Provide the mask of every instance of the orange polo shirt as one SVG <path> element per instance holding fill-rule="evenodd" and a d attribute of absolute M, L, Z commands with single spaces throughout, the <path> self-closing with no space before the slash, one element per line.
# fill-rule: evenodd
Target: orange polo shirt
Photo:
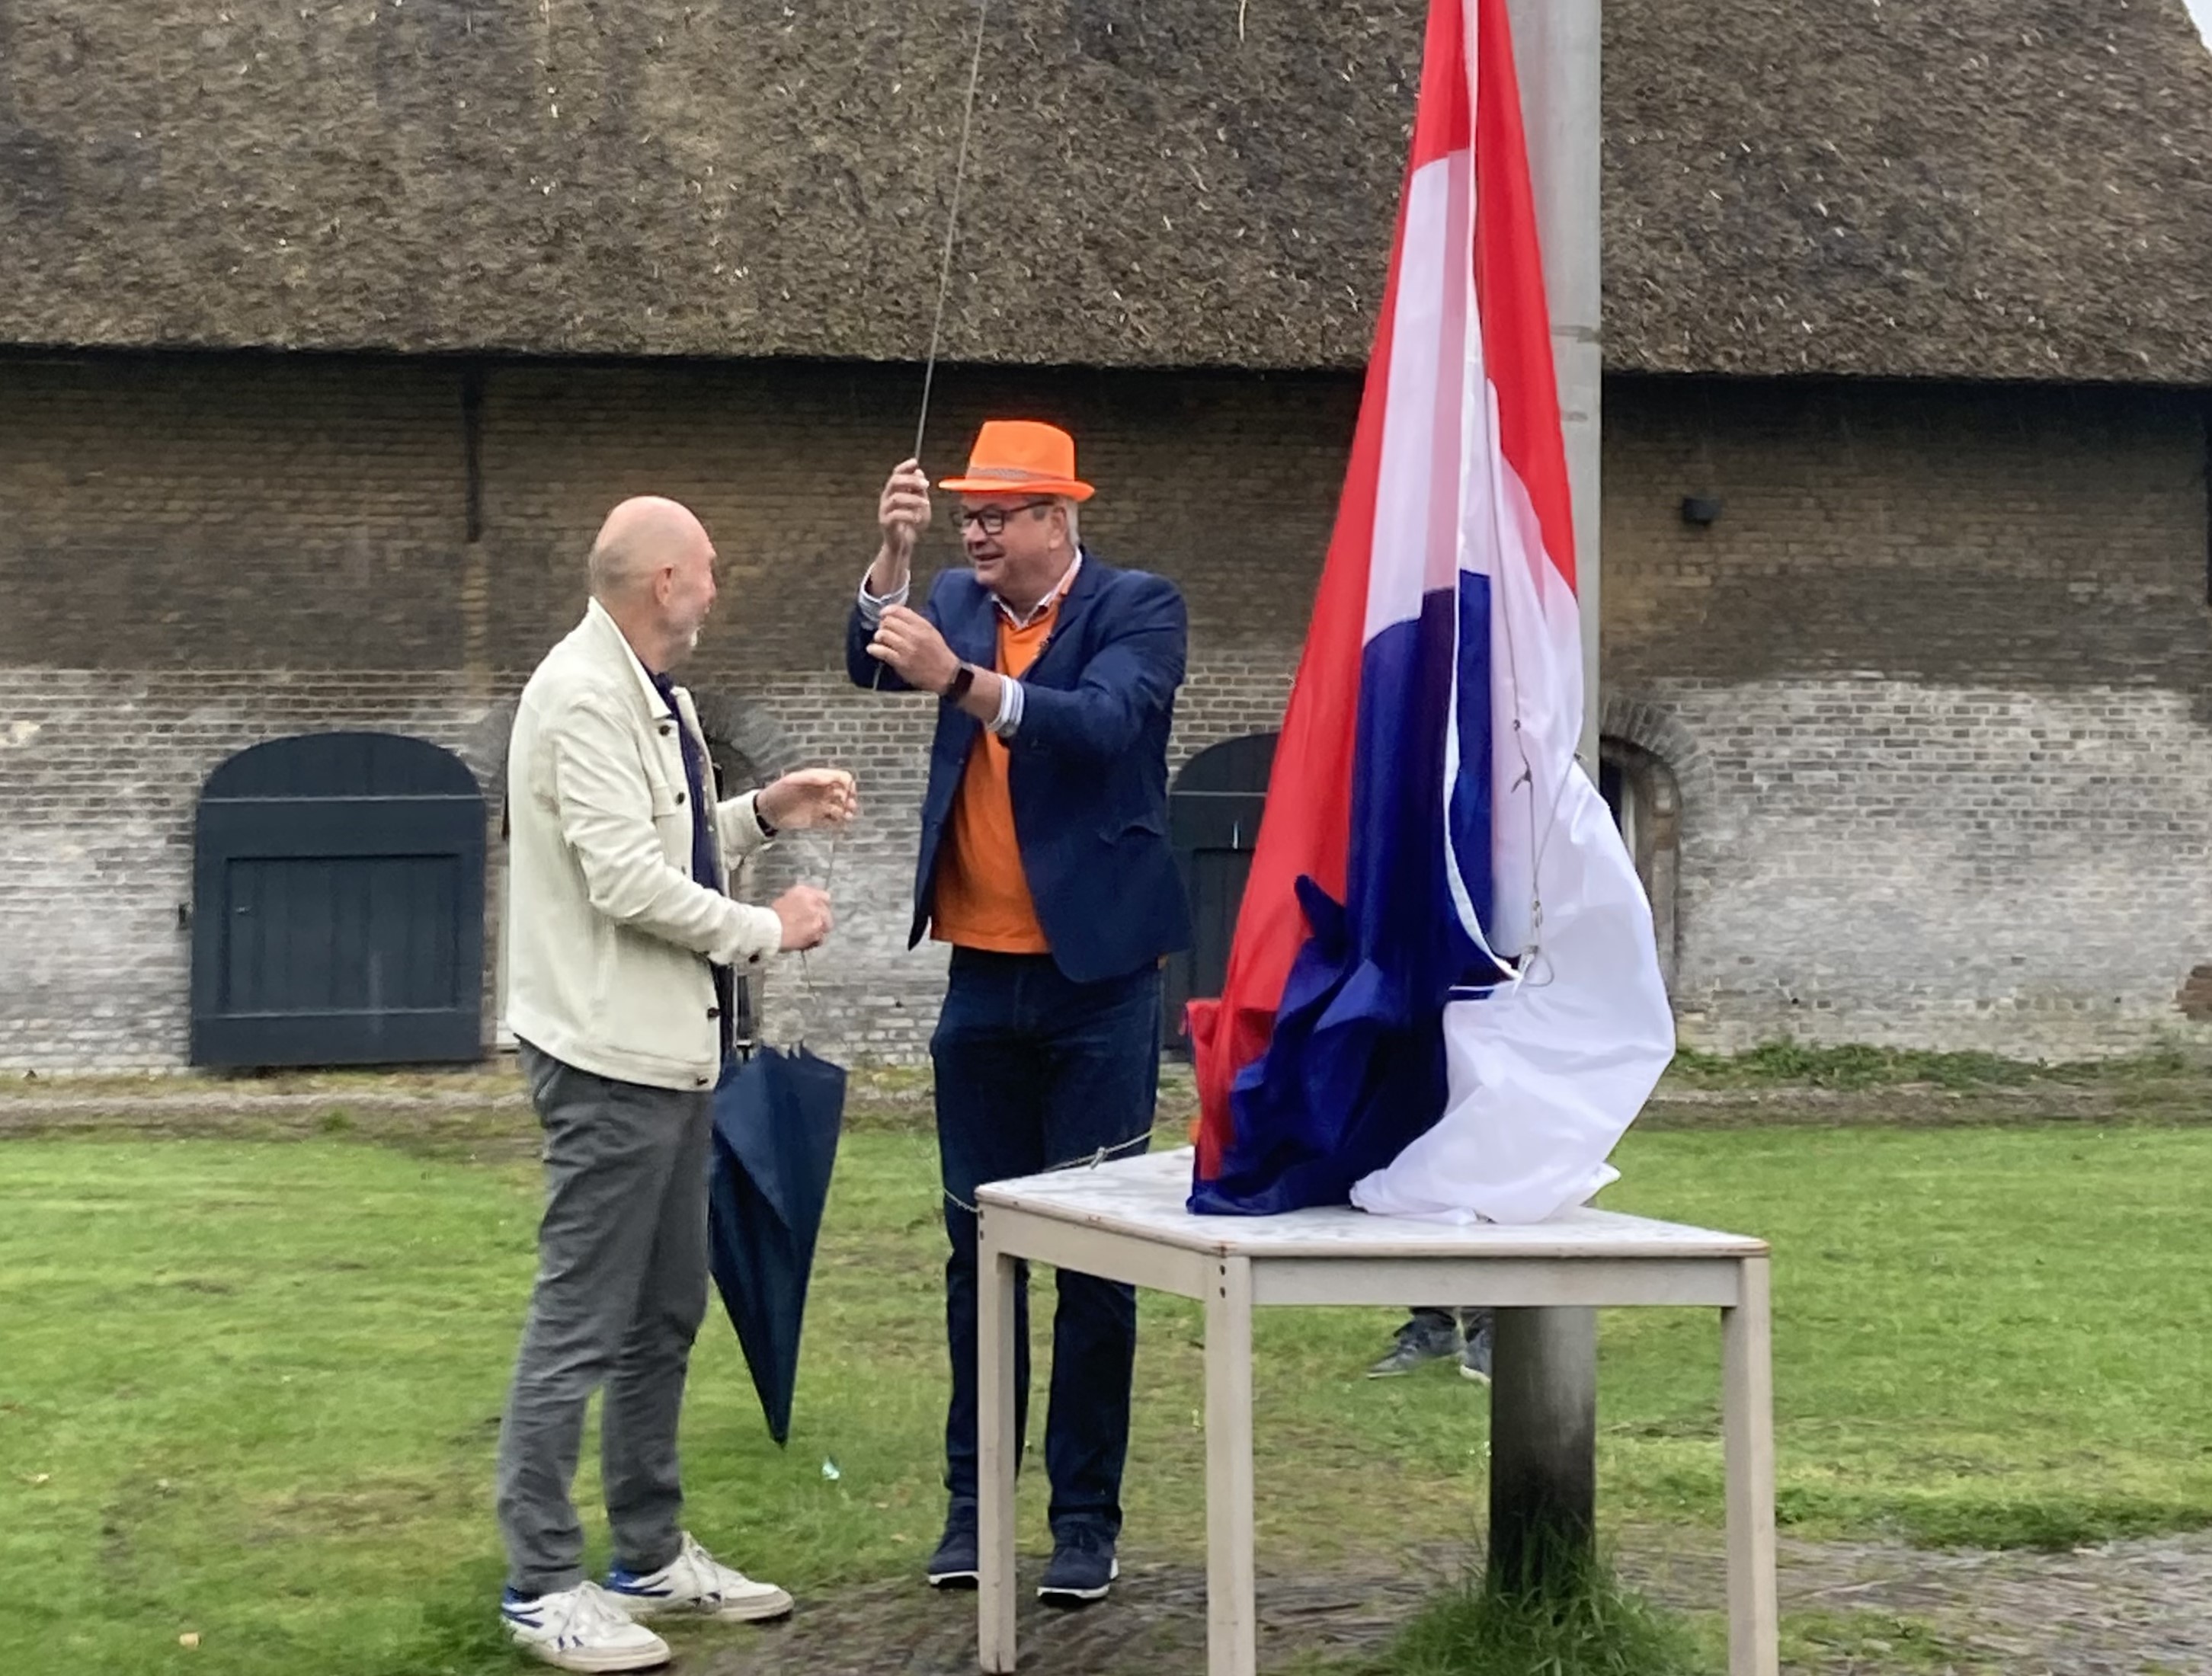
<path fill-rule="evenodd" d="M 1050 946 L 1037 916 L 1020 856 L 1010 796 L 1008 744 L 987 729 L 981 731 L 964 770 L 935 871 L 932 914 L 933 938 L 963 947 L 1012 954 L 1048 954 Z M 1003 611 L 998 612 L 996 671 L 1015 679 L 1025 674 L 1053 629 L 1060 604 L 1058 596 L 1028 624 L 1018 628 Z"/>

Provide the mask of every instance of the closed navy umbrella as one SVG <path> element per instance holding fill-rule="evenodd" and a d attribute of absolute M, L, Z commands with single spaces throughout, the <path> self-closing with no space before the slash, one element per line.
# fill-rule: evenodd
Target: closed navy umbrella
<path fill-rule="evenodd" d="M 787 1441 L 805 1306 L 811 1265 L 842 1127 L 847 1073 L 799 1046 L 788 1053 L 761 1047 L 744 1061 L 727 1064 L 714 1096 L 710 1195 L 711 1271 L 746 1358 L 772 1436 L 780 1446 Z"/>

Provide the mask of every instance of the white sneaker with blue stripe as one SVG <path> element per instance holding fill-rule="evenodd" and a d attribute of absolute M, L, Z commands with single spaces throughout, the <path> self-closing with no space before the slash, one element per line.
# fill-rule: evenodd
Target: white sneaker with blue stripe
<path fill-rule="evenodd" d="M 680 1613 L 730 1622 L 760 1621 L 784 1617 L 793 1611 L 793 1598 L 779 1586 L 754 1581 L 716 1560 L 687 1533 L 683 1533 L 680 1554 L 665 1567 L 643 1576 L 617 1570 L 610 1574 L 605 1590 L 631 1618 L 641 1618 L 660 1613 Z"/>
<path fill-rule="evenodd" d="M 660 1637 L 635 1621 L 597 1584 L 586 1581 L 569 1589 L 526 1598 L 509 1587 L 503 1596 L 501 1611 L 503 1625 L 516 1644 L 544 1661 L 563 1670 L 589 1673 L 625 1672 L 654 1667 L 669 1662 L 671 1649 Z"/>

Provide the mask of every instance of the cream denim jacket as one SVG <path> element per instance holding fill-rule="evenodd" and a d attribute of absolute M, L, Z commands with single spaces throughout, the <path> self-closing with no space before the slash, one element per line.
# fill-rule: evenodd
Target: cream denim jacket
<path fill-rule="evenodd" d="M 739 860 L 764 842 L 750 793 L 717 804 L 720 874 L 713 889 L 691 879 L 692 821 L 678 726 L 704 738 L 689 693 L 677 688 L 678 715 L 670 714 L 613 619 L 594 600 L 581 623 L 547 655 L 522 691 L 507 764 L 509 849 L 506 915 L 508 1026 L 518 1037 L 566 1064 L 603 1076 L 665 1089 L 710 1089 L 718 1073 L 720 1029 L 708 959 L 745 971 L 780 949 L 781 923 L 770 909 L 736 902 L 724 892 Z"/>

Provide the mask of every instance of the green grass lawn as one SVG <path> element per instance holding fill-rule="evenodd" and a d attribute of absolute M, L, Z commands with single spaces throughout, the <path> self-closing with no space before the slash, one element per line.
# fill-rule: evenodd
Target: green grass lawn
<path fill-rule="evenodd" d="M 35 1139 L 0 1142 L 0 1558 L 25 1589 L 10 1637 L 9 1676 L 179 1671 L 349 1676 L 514 1669 L 489 1619 L 501 1569 L 487 1495 L 497 1416 L 532 1268 L 536 1169 L 509 1147 L 479 1163 L 463 1148 L 379 1145 L 366 1116 L 348 1133 L 302 1141 Z M 1607 1205 L 1768 1236 L 1777 1246 L 1775 1357 L 1783 1519 L 1805 1534 L 1899 1534 L 1929 1543 L 2063 1543 L 2102 1535 L 2212 1524 L 2212 1128 L 2069 1125 L 1899 1131 L 1802 1127 L 1632 1134 Z M 710 1318 L 695 1369 L 684 1450 L 694 1530 L 729 1559 L 802 1592 L 915 1570 L 936 1534 L 942 1358 L 933 1149 L 926 1136 L 876 1130 L 848 1137 L 826 1232 L 791 1447 L 769 1442 L 727 1326 Z M 1484 1499 L 1485 1396 L 1447 1367 L 1389 1383 L 1359 1377 L 1396 1322 L 1380 1311 L 1267 1312 L 1260 1333 L 1261 1532 L 1265 1564 L 1307 1564 L 1472 1537 Z M 1601 1473 L 1609 1526 L 1718 1525 L 1717 1333 L 1709 1313 L 1620 1310 L 1604 1318 Z M 1194 1556 L 1203 1537 L 1200 1345 L 1194 1306 L 1146 1297 L 1125 1552 L 1134 1559 Z M 1041 1485 L 1025 1482 L 1024 1542 L 1042 1539 Z"/>

